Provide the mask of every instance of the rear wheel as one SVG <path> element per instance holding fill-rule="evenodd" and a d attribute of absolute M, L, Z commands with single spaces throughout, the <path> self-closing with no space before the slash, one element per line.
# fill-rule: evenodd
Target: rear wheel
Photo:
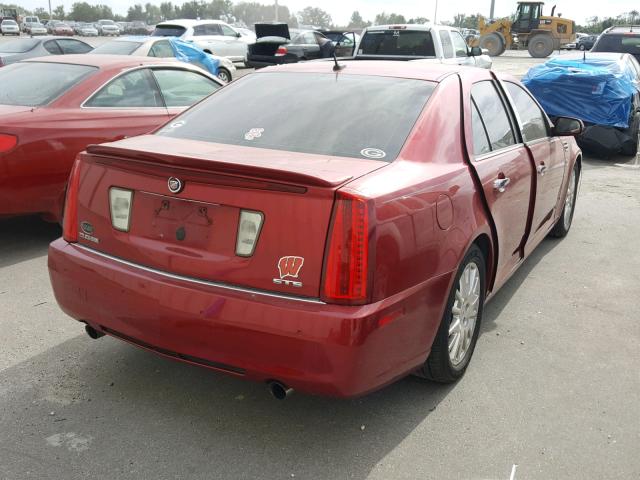
<path fill-rule="evenodd" d="M 584 51 L 586 48 L 584 44 L 580 44 L 578 48 L 580 49 L 578 50 Z"/>
<path fill-rule="evenodd" d="M 483 310 L 486 287 L 486 268 L 484 256 L 477 246 L 473 245 L 466 254 L 456 274 L 441 323 L 433 343 L 430 354 L 422 368 L 416 373 L 424 378 L 443 383 L 450 383 L 455 381 L 463 375 L 469 363 L 475 347 L 479 331 Z"/>
<path fill-rule="evenodd" d="M 542 34 L 537 34 L 530 39 L 528 43 L 528 50 L 531 56 L 535 58 L 544 58 L 549 56 L 553 52 L 554 48 L 554 44 L 553 40 L 550 35 Z"/>
<path fill-rule="evenodd" d="M 480 47 L 489 51 L 489 56 L 498 56 L 505 52 L 505 43 L 502 37 L 497 33 L 493 32 L 483 36 L 480 38 L 479 45 Z"/>
<path fill-rule="evenodd" d="M 231 73 L 225 68 L 223 67 L 218 68 L 218 72 L 217 76 L 223 81 L 227 83 L 231 81 L 232 79 Z"/>
<path fill-rule="evenodd" d="M 577 194 L 578 178 L 578 166 L 576 162 L 572 171 L 569 181 L 565 198 L 564 207 L 560 216 L 556 224 L 550 232 L 551 237 L 561 238 L 567 235 L 570 229 L 574 212 Z"/>

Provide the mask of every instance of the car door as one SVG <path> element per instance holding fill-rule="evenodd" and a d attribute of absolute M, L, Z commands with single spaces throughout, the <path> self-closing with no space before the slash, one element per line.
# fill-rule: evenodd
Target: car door
<path fill-rule="evenodd" d="M 309 31 L 301 34 L 298 38 L 298 45 L 300 52 L 300 58 L 309 59 L 313 59 L 320 58 L 320 46 L 318 43 L 316 36 L 313 32 Z"/>
<path fill-rule="evenodd" d="M 237 59 L 245 59 L 247 52 L 247 43 L 243 40 L 241 35 L 229 26 L 221 23 L 219 26 L 221 30 L 228 53 L 229 52 L 228 56 Z"/>
<path fill-rule="evenodd" d="M 208 24 L 202 24 L 194 27 L 194 41 L 204 49 L 210 50 L 212 54 L 222 56 L 230 56 L 229 46 L 226 42 L 219 24 L 213 23 Z"/>
<path fill-rule="evenodd" d="M 536 180 L 536 189 L 531 231 L 530 245 L 534 247 L 539 239 L 545 235 L 555 222 L 557 205 L 560 198 L 561 190 L 568 163 L 564 153 L 569 147 L 567 142 L 561 138 L 551 136 L 551 128 L 544 113 L 537 103 L 523 87 L 508 81 L 503 83 L 510 99 L 517 119 L 524 143 L 529 150 L 535 164 Z"/>
<path fill-rule="evenodd" d="M 469 55 L 468 47 L 466 42 L 462 36 L 458 31 L 453 30 L 449 32 L 451 36 L 454 52 L 456 63 L 459 65 L 472 66 L 476 66 L 476 61 L 475 57 Z"/>
<path fill-rule="evenodd" d="M 499 251 L 495 287 L 498 288 L 509 276 L 523 257 L 522 246 L 529 230 L 529 214 L 533 171 L 528 152 L 525 147 L 519 140 L 506 104 L 506 100 L 496 81 L 486 80 L 472 84 L 465 122 L 470 122 L 471 128 L 471 142 L 467 142 L 471 155 L 471 164 L 482 187 L 485 199 L 495 225 Z"/>
<path fill-rule="evenodd" d="M 438 33 L 442 50 L 442 62 L 446 64 L 455 64 L 456 60 L 454 56 L 453 44 L 448 30 L 439 30 Z"/>
<path fill-rule="evenodd" d="M 153 75 L 162 95 L 165 104 L 171 116 L 179 114 L 187 108 L 196 103 L 220 88 L 221 84 L 210 78 L 199 73 L 184 69 L 174 68 L 164 68 L 158 67 L 153 69 Z"/>

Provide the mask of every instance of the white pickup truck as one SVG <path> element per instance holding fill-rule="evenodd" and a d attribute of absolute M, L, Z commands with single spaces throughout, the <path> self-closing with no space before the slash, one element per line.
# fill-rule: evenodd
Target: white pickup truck
<path fill-rule="evenodd" d="M 492 65 L 491 57 L 478 47 L 469 47 L 458 30 L 448 26 L 425 24 L 402 24 L 398 25 L 379 25 L 365 28 L 355 51 L 354 59 L 387 60 L 409 60 L 449 64 L 456 64 L 490 69 Z"/>

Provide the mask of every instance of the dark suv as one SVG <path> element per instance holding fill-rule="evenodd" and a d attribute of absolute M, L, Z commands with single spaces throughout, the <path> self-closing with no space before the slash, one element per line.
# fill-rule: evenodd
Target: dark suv
<path fill-rule="evenodd" d="M 613 26 L 604 31 L 594 45 L 591 51 L 596 52 L 612 52 L 627 53 L 632 54 L 640 63 L 640 26 Z"/>

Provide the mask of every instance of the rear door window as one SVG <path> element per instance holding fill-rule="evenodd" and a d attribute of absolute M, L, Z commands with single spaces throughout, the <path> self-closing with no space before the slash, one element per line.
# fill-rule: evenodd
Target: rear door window
<path fill-rule="evenodd" d="M 222 35 L 222 31 L 218 24 L 205 24 L 201 25 L 194 26 L 194 36 L 215 36 Z"/>
<path fill-rule="evenodd" d="M 439 37 L 442 45 L 444 58 L 453 58 L 453 47 L 451 39 L 448 30 L 439 30 Z"/>
<path fill-rule="evenodd" d="M 358 54 L 363 55 L 407 56 L 428 57 L 435 57 L 435 52 L 433 40 L 430 31 L 422 30 L 390 30 L 373 30 L 367 31 L 363 37 Z"/>
<path fill-rule="evenodd" d="M 523 139 L 528 142 L 548 137 L 547 123 L 544 115 L 536 103 L 522 87 L 510 82 L 504 83 L 506 89 L 513 101 L 515 109 L 517 111 L 521 124 Z"/>
<path fill-rule="evenodd" d="M 89 52 L 93 49 L 90 46 L 80 41 L 72 39 L 58 39 L 57 42 L 62 50 L 63 54 L 84 54 Z"/>
<path fill-rule="evenodd" d="M 0 105 L 11 105 L 38 106 L 47 105 L 79 83 L 90 75 L 99 69 L 82 65 L 63 64 L 44 62 L 25 62 L 13 64 L 0 68 Z"/>
<path fill-rule="evenodd" d="M 484 122 L 490 142 L 492 150 L 496 150 L 508 147 L 515 144 L 515 138 L 508 115 L 501 97 L 492 81 L 482 81 L 474 85 L 472 89 L 472 98 Z"/>
<path fill-rule="evenodd" d="M 167 107 L 184 107 L 193 105 L 216 90 L 220 85 L 214 81 L 204 76 L 194 72 L 184 70 L 172 69 L 154 69 L 153 72 L 159 86 Z"/>
<path fill-rule="evenodd" d="M 471 102 L 472 114 L 472 124 L 473 146 L 475 155 L 482 155 L 491 151 L 491 148 L 486 128 L 483 120 L 473 99 Z"/>
<path fill-rule="evenodd" d="M 164 107 L 159 90 L 148 69 L 139 69 L 120 76 L 113 80 L 101 89 L 83 104 L 88 107 L 107 108 L 128 108 L 151 107 Z"/>

